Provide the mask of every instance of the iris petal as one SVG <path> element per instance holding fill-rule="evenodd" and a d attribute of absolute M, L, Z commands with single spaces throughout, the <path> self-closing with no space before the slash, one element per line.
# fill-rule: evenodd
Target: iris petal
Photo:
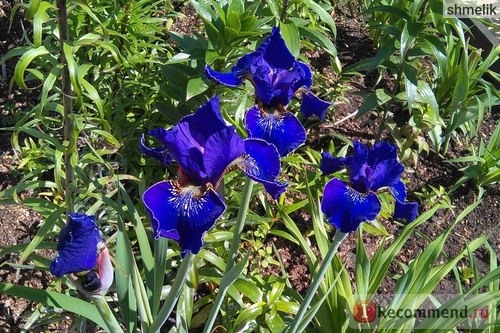
<path fill-rule="evenodd" d="M 323 152 L 322 155 L 322 159 L 320 165 L 320 169 L 323 173 L 324 175 L 328 175 L 340 170 L 346 167 L 347 164 L 349 164 L 350 157 L 334 157 L 328 152 Z"/>
<path fill-rule="evenodd" d="M 142 135 L 140 141 L 140 148 L 143 153 L 148 156 L 158 159 L 161 163 L 164 168 L 172 163 L 172 157 L 169 152 L 168 146 L 165 140 L 165 134 L 167 130 L 163 128 L 156 128 L 149 131 L 147 135 L 153 136 L 156 140 L 162 144 L 162 146 L 157 148 L 151 147 L 147 145 L 145 135 Z"/>
<path fill-rule="evenodd" d="M 321 210 L 327 217 L 329 222 L 342 232 L 347 233 L 356 230 L 362 222 L 373 220 L 377 216 L 381 209 L 380 201 L 374 193 L 362 194 L 350 188 L 341 181 L 337 179 L 332 179 L 325 185 L 324 194 L 321 204 Z"/>
<path fill-rule="evenodd" d="M 249 178 L 262 184 L 268 193 L 275 199 L 276 199 L 286 190 L 287 184 L 276 181 L 276 177 L 278 176 L 280 169 L 280 157 L 275 146 L 261 139 L 248 139 L 244 141 L 245 151 L 245 155 L 240 158 L 237 162 L 238 166 L 242 169 Z"/>
<path fill-rule="evenodd" d="M 216 185 L 222 176 L 227 167 L 236 159 L 245 153 L 245 148 L 243 139 L 239 136 L 234 127 L 229 127 L 212 135 L 207 141 L 204 152 L 203 159 L 205 168 L 207 175 L 207 181 L 211 182 L 212 185 Z"/>
<path fill-rule="evenodd" d="M 184 122 L 185 123 L 180 123 L 168 131 L 168 137 L 170 152 L 182 170 L 184 174 L 186 174 L 191 184 L 196 185 L 201 185 L 203 181 L 207 176 L 203 166 L 203 147 L 198 144 L 192 136 L 188 124 Z"/>
<path fill-rule="evenodd" d="M 208 139 L 215 133 L 217 133 L 229 127 L 222 116 L 219 107 L 219 98 L 216 96 L 203 105 L 193 114 L 183 117 L 177 125 L 165 133 L 165 141 L 170 149 L 171 154 L 180 166 L 193 185 L 201 185 L 203 181 L 207 176 L 203 166 L 203 155 L 205 146 Z"/>
<path fill-rule="evenodd" d="M 215 223 L 225 210 L 225 204 L 216 192 L 210 189 L 203 193 L 201 192 L 201 188 L 194 186 L 179 188 L 171 182 L 163 181 L 152 186 L 145 191 L 143 197 L 143 201 L 150 215 L 154 232 L 156 238 L 160 236 L 171 238 L 178 241 L 181 248 L 183 257 L 188 252 L 195 254 L 199 251 L 202 245 L 202 237 Z"/>
<path fill-rule="evenodd" d="M 331 105 L 331 103 L 324 101 L 320 99 L 315 95 L 309 92 L 305 92 L 302 97 L 301 110 L 305 118 L 315 116 L 319 118 L 320 120 L 324 120 L 327 110 Z"/>
<path fill-rule="evenodd" d="M 264 139 L 266 141 L 273 144 L 277 147 L 278 151 L 281 156 L 286 156 L 305 142 L 306 138 L 306 133 L 304 128 L 297 118 L 293 114 L 286 112 L 277 115 L 273 114 L 268 114 L 260 110 L 258 106 L 254 106 L 246 113 L 245 120 L 245 126 L 249 132 L 251 137 Z"/>
<path fill-rule="evenodd" d="M 292 68 L 296 60 L 287 47 L 285 42 L 280 33 L 280 29 L 277 27 L 273 27 L 271 35 L 265 40 L 257 50 L 257 52 L 261 52 L 264 58 L 271 66 L 275 68 L 288 69 Z"/>
<path fill-rule="evenodd" d="M 231 87 L 236 87 L 242 84 L 243 80 L 243 76 L 239 76 L 234 73 L 233 71 L 225 73 L 221 72 L 214 71 L 209 65 L 206 65 L 205 70 L 205 74 L 208 78 L 217 82 L 224 85 Z"/>
<path fill-rule="evenodd" d="M 376 165 L 370 178 L 370 190 L 375 191 L 383 187 L 389 187 L 393 185 L 398 182 L 404 170 L 403 166 L 400 162 L 395 159 L 389 159 L 381 162 Z"/>
<path fill-rule="evenodd" d="M 372 166 L 376 165 L 382 161 L 392 159 L 397 160 L 397 147 L 392 145 L 385 141 L 377 143 L 369 150 L 368 155 L 368 164 Z"/>
<path fill-rule="evenodd" d="M 75 213 L 73 214 L 68 214 L 69 218 L 69 224 L 61 230 L 57 247 L 58 253 L 56 257 L 52 262 L 50 266 L 51 273 L 57 277 L 70 273 L 76 273 L 93 269 L 97 262 L 98 248 L 98 243 L 102 240 L 95 222 L 95 217 L 84 214 Z"/>
<path fill-rule="evenodd" d="M 256 100 L 262 103 L 267 106 L 271 106 L 275 107 L 278 105 L 274 102 L 273 104 L 273 97 L 275 94 L 275 89 L 273 86 L 271 69 L 266 64 L 263 66 L 259 66 L 252 75 L 252 82 L 254 86 L 255 90 L 255 96 Z"/>
<path fill-rule="evenodd" d="M 186 116 L 181 119 L 178 126 L 181 125 L 186 124 L 193 139 L 197 142 L 199 146 L 204 147 L 206 142 L 211 135 L 229 126 L 224 119 L 220 111 L 219 101 L 219 97 L 215 96 L 199 108 L 195 113 Z"/>
<path fill-rule="evenodd" d="M 294 65 L 293 66 L 292 71 L 296 73 L 298 78 L 294 83 L 293 87 L 292 88 L 294 92 L 298 89 L 302 87 L 304 87 L 308 89 L 311 87 L 312 83 L 312 73 L 310 67 L 306 63 L 299 61 L 295 61 Z"/>
<path fill-rule="evenodd" d="M 351 162 L 349 166 L 351 173 L 352 177 L 356 176 L 358 173 L 362 172 L 362 171 L 368 160 L 368 150 L 365 145 L 357 141 L 353 142 L 354 149 L 354 153 L 350 162 Z"/>
<path fill-rule="evenodd" d="M 413 221 L 417 217 L 418 213 L 418 202 L 406 202 L 406 189 L 404 184 L 401 180 L 396 183 L 390 189 L 392 194 L 396 200 L 395 203 L 395 207 L 393 217 L 398 220 Z"/>

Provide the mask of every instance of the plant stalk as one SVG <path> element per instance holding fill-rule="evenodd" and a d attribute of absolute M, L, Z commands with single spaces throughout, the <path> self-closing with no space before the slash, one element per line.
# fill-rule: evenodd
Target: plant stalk
<path fill-rule="evenodd" d="M 161 328 L 170 315 L 180 295 L 183 286 L 186 281 L 194 261 L 195 255 L 190 252 L 189 251 L 182 260 L 181 266 L 180 266 L 175 279 L 170 289 L 170 291 L 163 304 L 163 305 L 148 331 L 154 333 L 159 332 Z"/>
<path fill-rule="evenodd" d="M 65 196 L 67 212 L 74 212 L 74 195 L 72 186 L 74 172 L 71 161 L 71 158 L 74 152 L 76 146 L 76 142 L 73 138 L 73 108 L 71 83 L 66 59 L 64 53 L 64 44 L 69 38 L 66 4 L 66 0 L 57 0 L 58 19 L 60 43 L 60 61 L 62 65 L 62 88 L 63 116 L 64 140 L 67 144 L 64 154 L 65 176 Z"/>
<path fill-rule="evenodd" d="M 285 21 L 288 7 L 288 0 L 284 0 L 283 3 L 282 11 L 280 17 L 280 22 L 284 22 Z"/>
<path fill-rule="evenodd" d="M 254 183 L 251 179 L 247 178 L 243 192 L 243 196 L 238 214 L 233 237 L 228 258 L 227 257 L 226 263 L 225 274 L 227 274 L 234 266 L 236 262 L 236 258 L 241 241 L 242 232 L 245 224 L 248 211 Z M 219 286 L 219 290 L 216 297 L 203 331 L 205 333 L 211 332 L 218 313 L 224 299 L 225 295 L 231 284 Z"/>
<path fill-rule="evenodd" d="M 123 332 L 123 330 L 117 321 L 113 313 L 103 295 L 94 295 L 90 298 L 98 310 L 106 324 L 109 332 L 114 333 L 118 333 Z"/>
<path fill-rule="evenodd" d="M 301 304 L 299 309 L 292 323 L 290 329 L 286 332 L 291 333 L 296 333 L 305 314 L 313 298 L 320 286 L 327 271 L 330 267 L 333 259 L 340 245 L 347 235 L 347 233 L 342 233 L 337 229 L 334 236 L 331 247 L 326 255 L 318 272 L 315 274 L 313 283 L 311 285 L 304 299 Z"/>

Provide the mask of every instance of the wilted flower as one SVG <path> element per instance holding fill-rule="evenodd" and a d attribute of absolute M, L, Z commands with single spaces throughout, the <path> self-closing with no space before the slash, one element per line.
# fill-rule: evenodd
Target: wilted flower
<path fill-rule="evenodd" d="M 163 163 L 175 160 L 178 166 L 178 175 L 177 180 L 162 181 L 153 185 L 144 192 L 143 201 L 151 217 L 155 237 L 167 237 L 179 242 L 183 255 L 188 252 L 197 253 L 201 247 L 203 234 L 212 227 L 225 210 L 224 201 L 216 191 L 225 173 L 237 168 L 241 169 L 250 178 L 262 184 L 272 197 L 276 198 L 285 191 L 287 185 L 276 181 L 280 168 L 279 154 L 274 146 L 260 139 L 243 139 L 238 135 L 234 126 L 227 125 L 220 112 L 218 98 L 215 97 L 198 109 L 194 114 L 186 116 L 175 126 L 169 130 L 156 129 L 148 133 L 162 144 L 161 148 L 155 149 L 147 146 L 144 137 L 141 141 L 141 148 L 144 153 L 158 159 Z"/>
<path fill-rule="evenodd" d="M 275 145 L 281 156 L 287 155 L 305 142 L 306 136 L 305 129 L 296 117 L 285 109 L 294 96 L 300 91 L 302 95 L 301 111 L 305 117 L 317 116 L 320 120 L 324 119 L 327 109 L 331 104 L 320 99 L 308 90 L 312 84 L 312 74 L 308 65 L 295 59 L 286 46 L 278 28 L 274 27 L 271 34 L 260 46 L 257 50 L 241 57 L 229 73 L 216 72 L 208 64 L 204 70 L 207 77 L 221 84 L 232 87 L 236 87 L 242 84 L 244 79 L 248 79 L 254 86 L 255 90 L 256 105 L 246 112 L 245 125 L 251 137 L 261 138 Z"/>
<path fill-rule="evenodd" d="M 68 225 L 61 230 L 57 247 L 58 254 L 52 262 L 50 266 L 51 273 L 57 277 L 69 274 L 72 279 L 80 290 L 87 294 L 105 294 L 111 285 L 113 280 L 113 269 L 109 253 L 104 241 L 101 236 L 95 221 L 95 217 L 81 213 L 70 213 Z"/>
<path fill-rule="evenodd" d="M 381 209 L 381 205 L 376 193 L 385 189 L 389 190 L 395 199 L 394 218 L 412 221 L 416 218 L 418 211 L 418 204 L 414 202 L 406 202 L 406 188 L 400 178 L 404 168 L 397 158 L 397 148 L 386 142 L 380 142 L 369 149 L 359 142 L 354 142 L 354 155 L 345 157 L 336 158 L 327 152 L 324 153 L 320 168 L 326 176 L 343 168 L 350 169 L 350 184 L 346 184 L 338 179 L 332 179 L 325 186 L 321 208 L 330 223 L 345 233 L 356 230 L 361 223 L 375 219 Z"/>

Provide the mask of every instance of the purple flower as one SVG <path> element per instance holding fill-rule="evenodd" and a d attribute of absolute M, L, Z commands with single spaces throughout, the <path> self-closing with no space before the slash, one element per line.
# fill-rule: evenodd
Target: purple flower
<path fill-rule="evenodd" d="M 143 201 L 151 217 L 155 237 L 167 237 L 179 242 L 183 255 L 188 252 L 197 253 L 202 245 L 202 237 L 215 223 L 225 210 L 225 204 L 219 193 L 216 191 L 225 173 L 237 168 L 241 169 L 249 178 L 261 183 L 274 199 L 278 197 L 285 191 L 287 185 L 276 181 L 280 168 L 280 157 L 275 147 L 261 139 L 250 139 L 244 140 L 238 135 L 234 126 L 227 125 L 220 112 L 218 99 L 216 96 L 192 114 L 185 117 L 175 126 L 168 130 L 158 128 L 148 133 L 163 145 L 158 149 L 147 147 L 145 139 L 141 140 L 141 148 L 147 155 L 157 158 L 164 164 L 176 160 L 178 167 L 178 176 L 176 180 L 162 181 L 153 185 L 144 192 Z"/>
<path fill-rule="evenodd" d="M 320 167 L 323 173 L 327 175 L 345 168 L 350 169 L 350 184 L 348 185 L 337 179 L 330 180 L 325 187 L 321 208 L 330 223 L 345 233 L 356 230 L 362 222 L 373 220 L 381 210 L 381 205 L 376 193 L 384 189 L 388 189 L 396 200 L 394 214 L 394 219 L 414 220 L 418 213 L 418 204 L 414 202 L 406 202 L 406 190 L 404 184 L 400 179 L 404 169 L 403 165 L 397 160 L 397 148 L 386 142 L 380 142 L 369 149 L 359 142 L 354 142 L 354 155 L 337 158 L 324 151 Z"/>
<path fill-rule="evenodd" d="M 316 116 L 323 121 L 327 109 L 331 104 L 321 100 L 308 90 L 312 84 L 312 74 L 308 65 L 295 59 L 286 46 L 278 28 L 274 27 L 271 34 L 260 46 L 257 50 L 241 57 L 229 73 L 216 72 L 208 64 L 204 70 L 207 77 L 221 84 L 232 87 L 236 87 L 242 84 L 244 79 L 248 79 L 254 86 L 255 90 L 256 105 L 247 112 L 245 119 L 245 125 L 251 137 L 261 138 L 275 145 L 281 156 L 287 155 L 305 142 L 306 136 L 305 129 L 294 115 L 286 110 L 286 107 L 294 96 L 299 90 L 303 92 L 302 97 L 301 111 L 305 117 Z"/>
<path fill-rule="evenodd" d="M 69 213 L 69 224 L 62 229 L 59 238 L 57 248 L 58 254 L 52 262 L 50 266 L 51 273 L 57 277 L 70 274 L 76 285 L 81 291 L 87 294 L 105 294 L 111 285 L 113 280 L 113 268 L 111 262 L 109 253 L 104 241 L 101 236 L 95 221 L 95 217 L 81 213 Z"/>

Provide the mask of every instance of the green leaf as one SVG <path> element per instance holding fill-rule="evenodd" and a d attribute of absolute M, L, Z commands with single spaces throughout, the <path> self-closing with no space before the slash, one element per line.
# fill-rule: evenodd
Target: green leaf
<path fill-rule="evenodd" d="M 226 12 L 230 13 L 234 13 L 238 15 L 239 16 L 243 15 L 245 11 L 245 5 L 243 0 L 232 0 L 229 2 L 228 11 Z"/>
<path fill-rule="evenodd" d="M 59 308 L 82 316 L 91 320 L 106 330 L 107 326 L 96 307 L 92 304 L 84 301 L 80 299 L 63 294 L 57 292 L 27 287 L 8 283 L 0 282 L 0 292 L 13 296 L 19 297 L 40 303 L 46 305 L 44 306 Z"/>
<path fill-rule="evenodd" d="M 327 24 L 334 38 L 336 37 L 337 33 L 336 25 L 333 19 L 329 13 L 319 4 L 315 1 L 311 0 L 300 0 L 301 3 L 307 8 L 317 13 L 322 21 Z"/>
<path fill-rule="evenodd" d="M 370 13 L 378 11 L 386 12 L 399 17 L 403 19 L 408 21 L 412 19 L 411 18 L 407 13 L 406 11 L 402 9 L 395 6 L 385 5 L 382 5 L 378 6 L 373 6 L 369 8 L 368 7 L 367 13 Z"/>
<path fill-rule="evenodd" d="M 116 282 L 115 281 L 118 297 L 119 307 L 122 320 L 129 332 L 136 332 L 137 304 L 134 288 L 132 281 L 132 276 L 131 267 L 134 261 L 131 248 L 130 242 L 127 236 L 127 232 L 124 221 L 120 216 L 118 219 L 118 227 L 116 245 L 116 257 L 118 265 L 115 270 Z"/>
<path fill-rule="evenodd" d="M 63 51 L 67 66 L 70 80 L 72 84 L 72 87 L 76 95 L 80 98 L 82 94 L 78 76 L 78 66 L 74 57 L 73 56 L 73 47 L 67 43 L 63 43 Z"/>
<path fill-rule="evenodd" d="M 209 86 L 204 82 L 202 78 L 193 78 L 188 81 L 187 86 L 186 97 L 186 101 L 205 92 L 208 88 Z"/>
<path fill-rule="evenodd" d="M 370 94 L 365 100 L 361 106 L 360 106 L 357 114 L 356 117 L 358 117 L 362 116 L 373 109 L 381 107 L 391 100 L 391 98 L 385 91 L 385 90 L 380 88 L 371 93 Z"/>
<path fill-rule="evenodd" d="M 315 42 L 321 46 L 324 50 L 328 52 L 331 56 L 336 57 L 337 55 L 337 50 L 331 39 L 330 39 L 322 33 L 314 29 L 306 27 L 299 27 L 298 30 L 299 28 L 300 35 Z"/>
<path fill-rule="evenodd" d="M 15 67 L 14 73 L 14 77 L 13 77 L 15 81 L 20 87 L 24 89 L 28 89 L 24 80 L 24 77 L 26 69 L 35 58 L 48 54 L 49 52 L 44 46 L 40 46 L 36 48 L 30 49 L 23 54 L 17 63 Z"/>
<path fill-rule="evenodd" d="M 404 78 L 408 109 L 409 109 L 411 114 L 412 106 L 416 97 L 418 81 L 417 76 L 416 69 L 409 64 L 405 60 L 403 63 L 403 71 L 405 78 Z"/>
<path fill-rule="evenodd" d="M 51 18 L 47 13 L 47 9 L 51 9 L 56 7 L 48 2 L 44 1 L 39 5 L 39 8 L 37 9 L 33 19 L 33 43 L 36 48 L 42 45 L 42 40 L 43 24 Z M 31 1 L 30 4 L 31 6 Z M 30 7 L 28 10 L 29 11 Z"/>
<path fill-rule="evenodd" d="M 60 219 L 66 208 L 64 206 L 56 210 L 45 220 L 43 225 L 39 229 L 34 237 L 26 248 L 21 255 L 19 261 L 20 264 L 24 262 L 39 245 L 45 238 L 53 228 L 57 221 Z"/>
<path fill-rule="evenodd" d="M 240 313 L 236 319 L 234 323 L 234 327 L 235 331 L 238 331 L 242 329 L 244 325 L 254 320 L 259 316 L 264 313 L 264 306 L 267 304 L 264 302 L 257 302 L 259 303 L 255 303 L 248 306 L 242 311 Z"/>
<path fill-rule="evenodd" d="M 434 92 L 427 82 L 419 80 L 417 84 L 417 93 L 415 97 L 415 100 L 421 103 L 426 103 L 430 108 L 432 112 L 432 116 L 434 123 L 438 123 L 440 119 L 440 112 L 438 103 L 435 96 Z"/>
<path fill-rule="evenodd" d="M 233 29 L 237 32 L 239 32 L 241 29 L 241 22 L 239 17 L 237 13 L 233 12 L 229 12 L 226 19 L 228 27 L 232 28 Z"/>
<path fill-rule="evenodd" d="M 300 37 L 298 29 L 296 25 L 291 21 L 286 22 L 288 23 L 280 22 L 280 28 L 282 36 L 286 44 L 292 55 L 296 58 L 300 55 Z"/>
<path fill-rule="evenodd" d="M 377 220 L 375 220 L 370 222 L 362 224 L 362 229 L 368 233 L 372 235 L 379 236 L 388 236 L 390 235 L 387 231 L 385 227 Z"/>

